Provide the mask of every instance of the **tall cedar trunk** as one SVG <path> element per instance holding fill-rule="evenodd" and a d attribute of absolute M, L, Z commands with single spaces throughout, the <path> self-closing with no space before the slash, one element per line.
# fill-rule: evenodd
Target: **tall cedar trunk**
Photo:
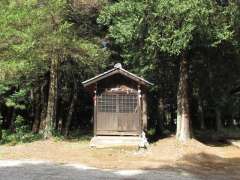
<path fill-rule="evenodd" d="M 217 107 L 215 108 L 216 120 L 216 127 L 217 131 L 221 131 L 222 129 L 222 125 L 221 112 L 219 108 Z"/>
<path fill-rule="evenodd" d="M 2 138 L 2 130 L 3 122 L 3 118 L 1 112 L 0 113 L 0 141 Z M 1 109 L 1 102 L 0 104 L 0 111 Z"/>
<path fill-rule="evenodd" d="M 62 100 L 60 97 L 58 100 L 58 115 L 57 120 L 58 118 L 57 127 L 57 131 L 62 134 L 64 133 L 63 124 L 64 121 L 63 120 L 64 109 L 62 104 Z"/>
<path fill-rule="evenodd" d="M 177 120 L 176 125 L 177 123 L 176 127 L 177 125 L 176 130 L 176 134 L 177 140 L 180 136 L 181 126 L 181 111 L 182 113 L 181 107 L 178 103 L 180 102 L 179 98 L 179 94 L 177 94 Z"/>
<path fill-rule="evenodd" d="M 188 77 L 189 79 L 188 68 L 189 66 L 188 61 L 185 56 L 186 55 L 183 55 L 180 60 L 180 74 L 177 98 L 177 139 L 183 142 L 187 141 L 187 140 L 191 139 L 192 135 L 191 134 L 191 124 L 190 119 L 189 92 L 189 86 Z"/>
<path fill-rule="evenodd" d="M 39 88 L 38 88 L 36 92 L 34 93 L 36 93 L 34 103 L 35 101 L 34 106 L 35 104 L 34 115 L 34 120 L 32 128 L 32 132 L 34 133 L 38 133 L 39 132 L 39 128 L 41 119 L 41 101 L 40 103 L 41 99 L 41 92 Z"/>
<path fill-rule="evenodd" d="M 48 99 L 46 97 L 47 92 L 46 94 L 45 90 L 46 92 L 45 88 L 48 83 L 48 82 L 49 81 L 45 80 L 41 87 L 41 92 L 40 101 L 41 107 L 40 120 L 39 131 L 43 131 L 46 125 L 45 121 L 46 119 L 46 115 L 47 109 L 46 100 L 44 99 Z"/>
<path fill-rule="evenodd" d="M 0 113 L 0 142 L 2 139 L 2 130 L 3 122 L 1 118 L 2 118 Z"/>
<path fill-rule="evenodd" d="M 204 116 L 204 112 L 202 103 L 201 102 L 198 106 L 199 115 L 200 121 L 201 125 L 200 123 L 200 128 L 203 129 L 205 129 L 206 128 Z"/>
<path fill-rule="evenodd" d="M 49 92 L 48 95 L 47 112 L 45 122 L 46 124 L 43 133 L 44 138 L 46 139 L 51 137 L 53 132 L 54 127 L 55 129 L 56 117 L 57 98 L 58 79 L 58 57 L 54 56 L 52 59 L 51 63 L 50 76 Z"/>
<path fill-rule="evenodd" d="M 2 125 L 0 125 L 0 142 L 2 139 Z"/>
<path fill-rule="evenodd" d="M 198 114 L 200 122 L 200 129 L 205 129 L 205 122 L 204 115 L 203 102 L 201 97 L 198 93 Z"/>
<path fill-rule="evenodd" d="M 59 131 L 62 135 L 63 131 L 63 118 L 60 114 L 58 124 L 58 133 Z"/>
<path fill-rule="evenodd" d="M 164 129 L 164 124 L 163 126 L 165 119 L 166 121 L 164 106 L 163 98 L 159 98 L 159 102 L 158 109 L 159 115 L 158 128 L 161 134 Z"/>
<path fill-rule="evenodd" d="M 171 117 L 170 126 L 172 132 L 176 127 L 175 120 L 175 110 L 173 105 L 171 103 L 170 108 L 170 115 Z"/>
<path fill-rule="evenodd" d="M 76 85 L 74 85 L 74 90 L 73 94 L 74 93 L 72 97 L 70 106 L 66 122 L 65 126 L 65 130 L 64 134 L 66 138 L 69 134 L 69 131 L 72 119 L 73 111 L 74 113 L 74 106 L 77 99 L 77 92 Z"/>

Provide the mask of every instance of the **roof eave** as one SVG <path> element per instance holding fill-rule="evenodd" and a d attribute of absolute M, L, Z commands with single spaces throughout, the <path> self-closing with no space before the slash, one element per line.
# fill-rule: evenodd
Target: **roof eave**
<path fill-rule="evenodd" d="M 150 86 L 154 85 L 154 84 L 130 72 L 129 72 L 126 70 L 122 68 L 114 68 L 101 74 L 94 77 L 83 82 L 82 83 L 84 87 L 90 86 L 91 85 L 97 82 L 98 81 L 99 81 L 117 73 L 120 73 L 123 75 L 124 75 L 128 77 L 137 82 L 141 83 L 141 84 L 146 86 Z M 114 73 L 115 71 L 116 73 Z"/>

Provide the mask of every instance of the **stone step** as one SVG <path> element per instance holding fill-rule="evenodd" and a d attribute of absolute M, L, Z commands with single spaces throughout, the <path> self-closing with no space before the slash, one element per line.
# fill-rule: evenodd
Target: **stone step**
<path fill-rule="evenodd" d="M 103 148 L 107 147 L 122 146 L 132 146 L 139 147 L 142 142 L 143 142 L 143 138 L 134 136 L 96 136 L 92 138 L 90 143 L 90 147 Z"/>
<path fill-rule="evenodd" d="M 239 148 L 240 148 L 240 140 L 228 140 L 229 143 Z"/>

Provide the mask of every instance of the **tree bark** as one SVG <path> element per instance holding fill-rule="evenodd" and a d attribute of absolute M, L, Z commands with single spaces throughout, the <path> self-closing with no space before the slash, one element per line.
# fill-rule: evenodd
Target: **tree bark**
<path fill-rule="evenodd" d="M 4 118 L 4 122 L 7 129 L 10 129 L 11 125 L 12 110 L 12 107 L 7 107 L 6 110 L 6 117 Z"/>
<path fill-rule="evenodd" d="M 188 80 L 189 76 L 188 69 L 189 66 L 188 61 L 185 56 L 186 55 L 183 55 L 180 60 L 180 75 L 178 88 L 177 99 L 177 131 L 176 136 L 179 141 L 184 142 L 185 142 L 192 138 L 191 127 L 190 115 L 190 111 L 189 90 L 189 84 Z"/>
<path fill-rule="evenodd" d="M 74 111 L 75 101 L 76 103 L 77 97 L 77 92 L 76 83 L 74 86 L 74 90 L 73 95 L 71 101 L 71 102 L 68 114 L 65 126 L 65 130 L 64 135 L 66 138 L 69 134 L 69 130 L 71 125 L 72 119 L 72 115 Z"/>
<path fill-rule="evenodd" d="M 3 123 L 1 113 L 0 115 L 0 142 L 2 139 L 2 129 Z"/>
<path fill-rule="evenodd" d="M 177 109 L 177 118 L 176 127 L 177 125 L 176 130 L 176 136 L 178 140 L 180 136 L 181 126 L 181 114 L 182 110 L 181 112 L 181 106 L 180 105 L 176 105 L 178 106 Z M 179 97 L 177 94 L 177 103 L 179 103 L 180 102 Z"/>
<path fill-rule="evenodd" d="M 61 102 L 63 101 L 60 96 L 57 103 L 58 114 L 57 112 L 57 120 L 56 129 L 60 134 L 64 134 L 64 131 L 63 127 L 64 129 L 63 124 L 64 126 L 63 122 L 64 124 L 64 114 L 65 114 L 64 110 L 65 110 L 63 106 L 65 105 Z"/>
<path fill-rule="evenodd" d="M 35 100 L 34 106 L 35 104 L 34 115 L 34 120 L 32 128 L 32 132 L 34 133 L 38 133 L 39 132 L 39 128 L 41 119 L 41 91 L 38 87 L 37 93 L 36 91 L 35 93 L 36 93 L 35 98 L 34 102 Z"/>
<path fill-rule="evenodd" d="M 2 139 L 2 128 L 0 124 L 0 142 Z"/>
<path fill-rule="evenodd" d="M 15 126 L 16 112 L 15 108 L 12 107 L 11 109 L 12 109 L 11 113 L 12 112 L 11 114 L 10 123 L 10 129 L 13 134 L 15 131 Z"/>
<path fill-rule="evenodd" d="M 159 115 L 158 120 L 159 118 L 158 123 L 158 128 L 161 134 L 164 129 L 164 123 L 166 119 L 165 114 L 163 98 L 160 97 L 158 103 L 158 117 Z"/>
<path fill-rule="evenodd" d="M 201 97 L 198 93 L 198 98 L 197 96 L 198 100 L 198 115 L 200 122 L 200 129 L 203 129 L 201 130 L 205 129 L 205 122 L 204 115 L 203 102 Z"/>
<path fill-rule="evenodd" d="M 221 131 L 222 129 L 222 123 L 221 112 L 219 108 L 217 107 L 215 108 L 216 118 L 216 127 L 217 131 Z"/>
<path fill-rule="evenodd" d="M 43 133 L 43 137 L 46 139 L 52 137 L 53 130 L 55 126 L 56 120 L 56 116 L 57 98 L 58 80 L 58 57 L 54 56 L 51 60 L 50 77 L 49 91 L 48 95 L 47 112 L 46 118 L 45 121 L 46 124 Z"/>
<path fill-rule="evenodd" d="M 45 120 L 46 120 L 46 116 L 47 108 L 46 102 L 45 98 L 46 100 L 46 94 L 48 93 L 45 93 L 45 88 L 48 83 L 48 82 L 46 79 L 41 87 L 41 95 L 40 100 L 41 108 L 40 119 L 40 123 L 39 130 L 42 131 L 43 131 L 46 125 Z"/>
<path fill-rule="evenodd" d="M 58 128 L 57 128 L 59 133 L 63 134 L 64 133 L 63 124 L 64 120 L 63 122 L 63 118 L 60 114 L 58 124 Z"/>

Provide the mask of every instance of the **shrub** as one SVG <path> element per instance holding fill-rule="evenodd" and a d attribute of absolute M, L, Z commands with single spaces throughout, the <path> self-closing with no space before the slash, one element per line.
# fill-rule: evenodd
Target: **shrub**
<path fill-rule="evenodd" d="M 17 132 L 13 133 L 8 130 L 3 130 L 2 133 L 2 139 L 0 139 L 0 144 L 8 144 L 15 145 L 19 143 L 25 143 L 32 142 L 36 140 L 41 139 L 42 137 L 41 135 L 32 133 L 30 128 L 26 123 L 25 119 L 22 116 L 18 115 L 15 122 L 16 131 Z"/>
<path fill-rule="evenodd" d="M 154 128 L 152 128 L 148 130 L 147 133 L 148 136 L 155 136 L 156 132 L 156 129 Z"/>

